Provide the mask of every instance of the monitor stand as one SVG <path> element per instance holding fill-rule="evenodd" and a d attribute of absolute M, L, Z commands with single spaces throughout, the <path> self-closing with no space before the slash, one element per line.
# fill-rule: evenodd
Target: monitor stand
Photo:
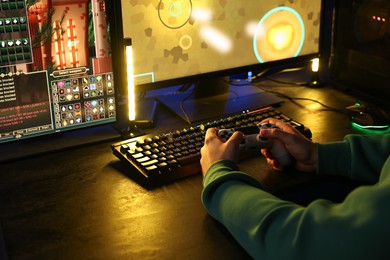
<path fill-rule="evenodd" d="M 162 104 L 166 106 L 188 123 L 190 124 L 196 122 L 225 117 L 245 111 L 264 107 L 281 103 L 283 100 L 275 95 L 264 91 L 252 85 L 238 85 L 230 84 L 228 78 L 204 80 L 187 86 L 190 86 L 183 91 L 179 91 L 156 97 Z"/>

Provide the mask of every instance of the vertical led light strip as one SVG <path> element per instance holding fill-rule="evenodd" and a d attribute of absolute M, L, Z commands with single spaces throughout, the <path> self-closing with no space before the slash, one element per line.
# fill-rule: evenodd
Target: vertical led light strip
<path fill-rule="evenodd" d="M 132 41 L 129 37 L 124 39 L 126 61 L 127 75 L 127 80 L 128 102 L 128 114 L 130 122 L 135 120 L 135 94 L 134 77 L 133 58 Z"/>

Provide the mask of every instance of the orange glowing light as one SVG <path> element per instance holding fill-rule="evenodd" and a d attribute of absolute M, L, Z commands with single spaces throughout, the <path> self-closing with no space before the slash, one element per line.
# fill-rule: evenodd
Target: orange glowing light
<path fill-rule="evenodd" d="M 289 47 L 293 41 L 294 31 L 294 29 L 292 25 L 288 24 L 278 24 L 276 25 L 275 25 L 271 28 L 270 29 L 267 34 L 267 40 L 272 46 L 275 50 L 280 51 Z"/>

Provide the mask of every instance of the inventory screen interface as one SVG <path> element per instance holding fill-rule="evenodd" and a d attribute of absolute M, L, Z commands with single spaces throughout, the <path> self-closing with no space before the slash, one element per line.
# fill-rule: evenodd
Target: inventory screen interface
<path fill-rule="evenodd" d="M 80 0 L 76 1 L 46 0 L 1 0 L 0 5 L 0 143 L 41 135 L 108 123 L 116 121 L 115 94 L 110 44 L 109 29 L 106 17 L 104 0 Z"/>

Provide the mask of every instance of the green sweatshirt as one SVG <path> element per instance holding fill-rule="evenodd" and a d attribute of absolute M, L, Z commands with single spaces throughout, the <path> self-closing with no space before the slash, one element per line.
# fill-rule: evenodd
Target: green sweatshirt
<path fill-rule="evenodd" d="M 390 259 L 390 134 L 365 136 L 353 135 L 346 136 L 343 142 L 324 144 L 318 144 L 319 161 L 317 170 L 318 174 L 334 174 L 347 176 L 351 179 L 373 183 L 373 185 L 361 186 L 352 191 L 343 202 L 338 204 L 322 199 L 315 200 L 306 207 L 282 200 L 262 190 L 261 184 L 245 173 L 236 170 L 233 162 L 225 160 L 219 161 L 211 166 L 204 179 L 204 189 L 202 195 L 202 201 L 209 214 L 224 225 L 248 253 L 256 259 L 365 259 Z"/>

